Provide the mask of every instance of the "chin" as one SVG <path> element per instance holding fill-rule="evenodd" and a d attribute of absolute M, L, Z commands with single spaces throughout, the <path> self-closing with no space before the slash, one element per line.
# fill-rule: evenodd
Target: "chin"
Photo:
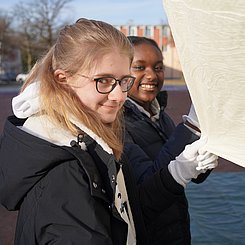
<path fill-rule="evenodd" d="M 109 117 L 104 117 L 101 119 L 103 123 L 107 124 L 111 124 L 112 123 L 116 120 L 116 116 L 111 116 Z"/>
<path fill-rule="evenodd" d="M 149 96 L 145 96 L 141 98 L 141 101 L 147 102 L 151 102 L 155 99 L 156 95 L 157 94 L 152 94 L 151 96 L 147 95 Z"/>

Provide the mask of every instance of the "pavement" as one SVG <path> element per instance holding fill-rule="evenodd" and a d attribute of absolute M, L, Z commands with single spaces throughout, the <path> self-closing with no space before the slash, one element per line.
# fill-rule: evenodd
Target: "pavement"
<path fill-rule="evenodd" d="M 188 113 L 191 104 L 190 97 L 183 80 L 168 80 L 165 84 L 168 91 L 168 104 L 166 108 L 166 112 L 170 115 L 176 124 L 182 121 L 182 115 Z M 14 233 L 17 215 L 17 212 L 13 212 L 8 211 L 0 205 L 0 245 L 9 245 L 13 244 Z M 11 102 L 12 98 L 17 94 L 21 85 L 13 83 L 10 85 L 0 83 L 0 134 L 2 131 L 4 126 L 4 122 L 8 115 L 12 115 Z M 219 166 L 213 171 L 222 172 L 245 172 L 245 168 L 239 166 L 221 158 L 219 160 Z"/>

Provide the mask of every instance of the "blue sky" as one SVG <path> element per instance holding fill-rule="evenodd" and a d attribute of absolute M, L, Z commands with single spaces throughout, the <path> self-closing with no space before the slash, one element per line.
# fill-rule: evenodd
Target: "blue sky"
<path fill-rule="evenodd" d="M 162 0 L 74 0 L 66 6 L 68 7 L 63 11 L 62 16 L 66 21 L 73 22 L 81 17 L 97 19 L 102 20 L 114 25 L 126 24 L 130 23 L 137 24 L 163 24 L 167 23 L 167 20 L 162 3 Z M 16 3 L 23 2 L 34 2 L 35 0 L 8 0 L 0 2 L 0 9 L 3 10 L 11 9 Z"/>

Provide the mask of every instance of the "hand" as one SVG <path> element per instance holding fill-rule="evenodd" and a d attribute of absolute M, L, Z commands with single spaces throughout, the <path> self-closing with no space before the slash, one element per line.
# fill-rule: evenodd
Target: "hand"
<path fill-rule="evenodd" d="M 168 166 L 169 171 L 175 180 L 184 187 L 186 187 L 186 184 L 191 181 L 192 178 L 197 178 L 198 174 L 204 173 L 209 169 L 215 168 L 218 165 L 217 156 L 207 151 L 204 151 L 203 148 L 207 141 L 207 138 L 202 138 L 198 140 L 191 144 L 186 146 L 184 150 L 175 160 L 171 161 L 169 165 Z"/>
<path fill-rule="evenodd" d="M 198 120 L 195 109 L 193 104 L 192 103 L 188 114 L 189 115 L 183 115 L 182 118 L 186 126 L 189 127 L 195 131 L 200 132 L 201 132 L 200 129 L 199 121 Z"/>

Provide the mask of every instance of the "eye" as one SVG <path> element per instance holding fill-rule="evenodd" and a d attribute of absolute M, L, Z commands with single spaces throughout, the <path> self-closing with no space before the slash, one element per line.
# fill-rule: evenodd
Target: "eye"
<path fill-rule="evenodd" d="M 159 65 L 154 68 L 156 72 L 162 72 L 166 69 L 165 68 L 163 65 Z"/>
<path fill-rule="evenodd" d="M 113 84 L 114 83 L 113 79 L 114 80 L 113 78 L 103 77 L 102 78 L 98 78 L 98 80 L 97 80 L 100 84 L 107 85 Z"/>
<path fill-rule="evenodd" d="M 137 65 L 135 66 L 130 67 L 134 70 L 141 71 L 145 69 L 145 68 L 146 67 Z"/>

